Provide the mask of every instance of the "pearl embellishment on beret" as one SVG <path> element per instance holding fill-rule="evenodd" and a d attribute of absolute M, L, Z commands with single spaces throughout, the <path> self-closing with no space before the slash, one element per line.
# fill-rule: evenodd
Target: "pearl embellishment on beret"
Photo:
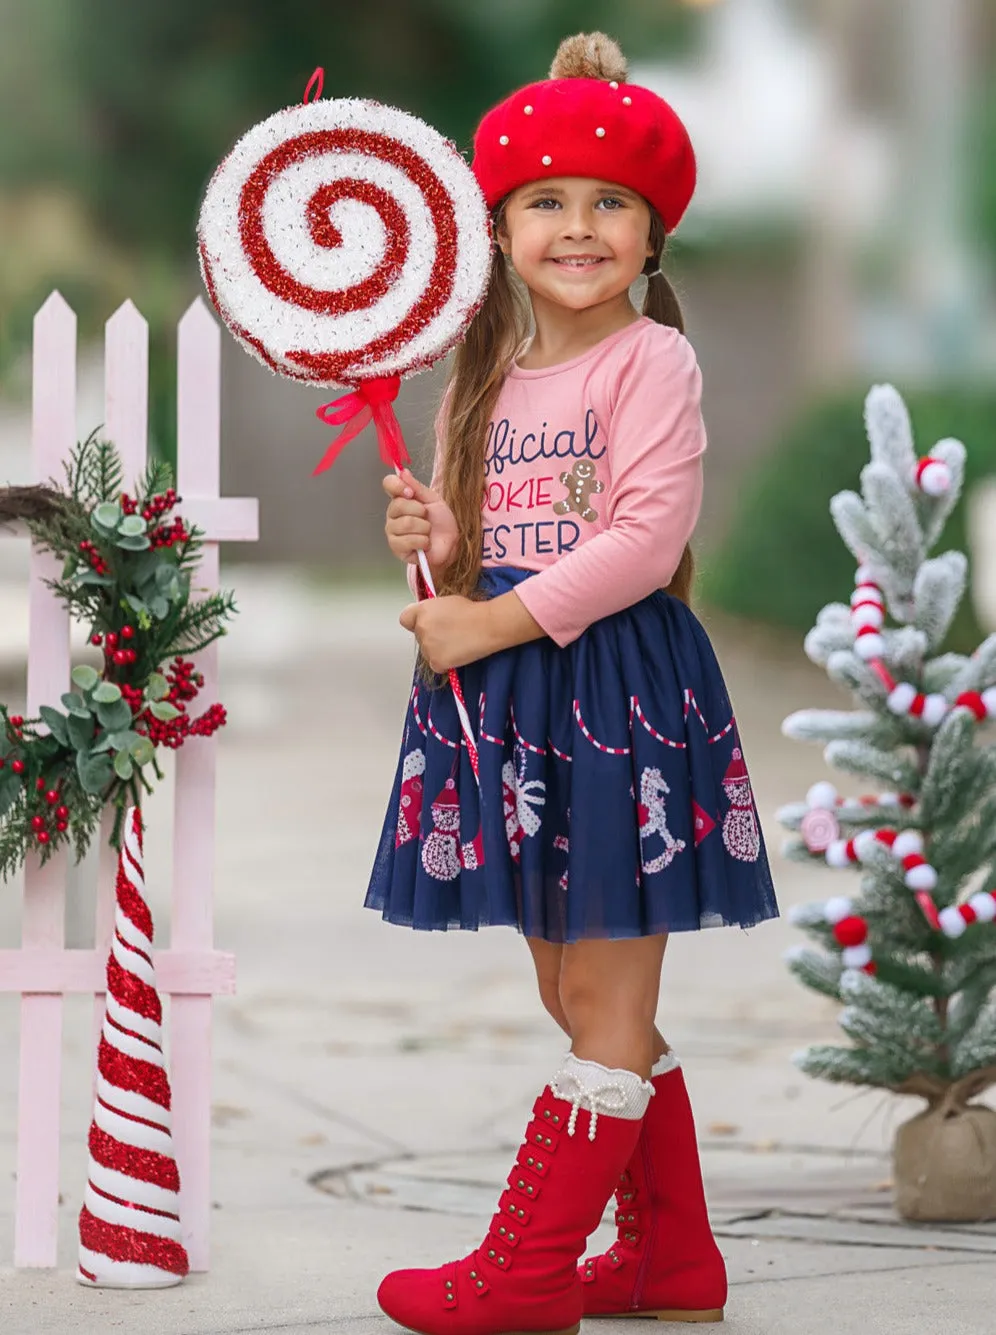
<path fill-rule="evenodd" d="M 523 109 L 525 115 L 529 115 L 533 114 L 533 105 L 526 105 Z"/>
<path fill-rule="evenodd" d="M 598 127 L 595 131 L 596 136 L 601 138 L 605 136 L 606 132 L 603 127 Z"/>
<path fill-rule="evenodd" d="M 506 135 L 501 135 L 499 141 L 502 146 L 507 146 L 509 142 L 509 137 Z"/>
<path fill-rule="evenodd" d="M 632 104 L 632 99 L 628 95 L 622 99 L 624 105 L 628 106 Z"/>
<path fill-rule="evenodd" d="M 611 89 L 616 90 L 618 89 L 619 85 L 617 81 L 611 81 L 609 85 Z"/>
<path fill-rule="evenodd" d="M 552 157 L 549 155 L 544 155 L 542 158 L 542 162 L 544 166 L 548 166 L 552 164 Z"/>

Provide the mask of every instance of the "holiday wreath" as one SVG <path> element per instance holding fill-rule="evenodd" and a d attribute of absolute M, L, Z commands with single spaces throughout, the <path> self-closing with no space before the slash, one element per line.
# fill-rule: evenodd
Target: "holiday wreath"
<path fill-rule="evenodd" d="M 219 591 L 193 602 L 190 578 L 199 560 L 203 535 L 179 516 L 170 466 L 158 460 L 149 463 L 132 497 L 123 490 L 123 468 L 113 445 L 93 435 L 75 448 L 65 466 L 65 483 L 0 488 L 0 523 L 23 520 L 36 547 L 63 561 L 60 577 L 45 581 L 75 619 L 89 626 L 90 643 L 102 651 L 102 670 L 83 663 L 71 671 L 73 689 L 61 696 L 61 707 L 43 705 L 36 720 L 14 714 L 0 701 L 0 878 L 9 877 L 32 851 L 44 862 L 61 846 L 71 842 L 78 861 L 83 856 L 108 804 L 116 812 L 110 841 L 119 848 L 125 809 L 140 802 L 141 791 L 152 792 L 149 771 L 161 780 L 156 748 L 178 749 L 190 736 L 209 736 L 227 721 L 223 705 L 216 703 L 195 718 L 188 709 L 204 683 L 189 657 L 225 634 L 225 623 L 236 611 L 233 594 Z"/>

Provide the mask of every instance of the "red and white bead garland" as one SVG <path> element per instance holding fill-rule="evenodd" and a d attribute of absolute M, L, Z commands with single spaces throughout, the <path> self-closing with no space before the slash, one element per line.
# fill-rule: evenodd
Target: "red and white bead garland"
<path fill-rule="evenodd" d="M 873 975 L 878 971 L 868 941 L 868 926 L 866 920 L 854 912 L 854 904 L 848 897 L 834 897 L 823 905 L 824 918 L 832 927 L 834 939 L 841 947 L 841 958 L 845 969 L 853 969 Z"/>
<path fill-rule="evenodd" d="M 914 482 L 919 489 L 931 497 L 938 497 L 947 493 L 951 485 L 951 474 L 948 465 L 941 459 L 929 455 L 918 460 L 914 470 Z"/>
<path fill-rule="evenodd" d="M 909 682 L 896 682 L 881 659 L 885 651 L 885 642 L 881 632 L 885 617 L 885 603 L 880 587 L 874 582 L 869 566 L 861 565 L 856 572 L 856 586 L 851 598 L 851 619 L 855 634 L 855 653 L 873 667 L 888 692 L 886 704 L 891 713 L 920 719 L 929 726 L 938 726 L 954 707 L 968 708 L 980 722 L 996 716 L 996 686 L 980 692 L 962 692 L 952 704 L 941 693 L 925 693 Z"/>
<path fill-rule="evenodd" d="M 197 225 L 204 285 L 223 320 L 245 348 L 279 374 L 315 384 L 347 384 L 424 369 L 454 345 L 484 298 L 491 265 L 490 223 L 484 197 L 468 165 L 452 143 L 415 116 L 371 101 L 329 98 L 284 108 L 247 131 L 217 168 L 207 189 Z"/>
<path fill-rule="evenodd" d="M 809 852 L 823 853 L 840 838 L 840 829 L 836 812 L 845 818 L 872 808 L 892 807 L 910 809 L 916 804 L 912 795 L 889 792 L 853 798 L 839 796 L 833 784 L 827 781 L 820 781 L 810 788 L 806 796 L 807 811 L 800 822 L 800 831 Z"/>

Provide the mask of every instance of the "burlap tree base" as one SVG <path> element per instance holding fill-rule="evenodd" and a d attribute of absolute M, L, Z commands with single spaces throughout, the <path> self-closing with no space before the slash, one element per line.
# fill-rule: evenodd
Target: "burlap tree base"
<path fill-rule="evenodd" d="M 996 1219 L 996 1110 L 970 1101 L 996 1077 L 996 1070 L 978 1071 L 940 1090 L 903 1090 L 923 1093 L 930 1103 L 928 1108 L 899 1127 L 894 1143 L 894 1173 L 896 1209 L 905 1220 L 940 1222 L 980 1222 Z"/>

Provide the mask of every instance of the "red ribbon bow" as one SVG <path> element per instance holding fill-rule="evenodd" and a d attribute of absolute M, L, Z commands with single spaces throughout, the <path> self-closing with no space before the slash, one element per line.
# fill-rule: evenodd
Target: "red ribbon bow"
<path fill-rule="evenodd" d="M 362 381 L 352 392 L 319 408 L 316 415 L 328 425 L 344 425 L 343 429 L 328 447 L 325 454 L 313 472 L 313 477 L 331 467 L 346 444 L 362 431 L 372 419 L 376 426 L 380 455 L 385 464 L 399 470 L 411 462 L 399 423 L 390 405 L 400 392 L 400 376 L 386 376 Z"/>

